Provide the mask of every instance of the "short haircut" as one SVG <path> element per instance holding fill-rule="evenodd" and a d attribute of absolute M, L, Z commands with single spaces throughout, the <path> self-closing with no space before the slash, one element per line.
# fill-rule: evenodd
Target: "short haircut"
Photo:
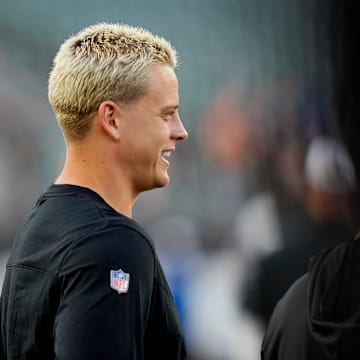
<path fill-rule="evenodd" d="M 48 91 L 49 100 L 57 118 L 64 135 L 73 139 L 80 140 L 84 138 L 90 129 L 92 118 L 101 103 L 106 100 L 111 100 L 118 103 L 126 104 L 136 100 L 146 92 L 149 68 L 153 64 L 166 64 L 173 68 L 177 65 L 176 51 L 167 40 L 152 34 L 151 32 L 142 28 L 121 24 L 114 24 L 101 23 L 85 28 L 65 41 L 61 46 L 53 61 L 53 66 L 49 76 Z"/>

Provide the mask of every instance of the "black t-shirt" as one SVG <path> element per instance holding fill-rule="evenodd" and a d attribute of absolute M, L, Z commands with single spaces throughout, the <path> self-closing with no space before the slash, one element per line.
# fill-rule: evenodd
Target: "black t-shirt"
<path fill-rule="evenodd" d="M 74 185 L 52 185 L 39 199 L 36 205 L 18 231 L 8 262 L 1 297 L 1 331 L 2 345 L 7 359 L 47 359 L 70 360 L 89 359 L 125 360 L 140 359 L 186 359 L 182 329 L 172 295 L 157 257 L 151 240 L 141 227 L 132 220 L 118 213 L 93 191 Z"/>

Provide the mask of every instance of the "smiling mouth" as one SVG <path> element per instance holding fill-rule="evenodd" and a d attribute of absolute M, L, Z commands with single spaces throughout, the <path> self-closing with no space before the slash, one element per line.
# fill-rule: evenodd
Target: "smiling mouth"
<path fill-rule="evenodd" d="M 169 161 L 172 151 L 168 151 L 169 150 L 165 151 L 162 151 L 161 153 L 161 157 L 164 162 L 166 162 L 167 165 L 171 164 L 170 163 Z"/>
<path fill-rule="evenodd" d="M 169 159 L 171 155 L 171 151 L 163 151 L 162 154 L 162 158 L 166 159 L 164 160 L 169 160 Z"/>

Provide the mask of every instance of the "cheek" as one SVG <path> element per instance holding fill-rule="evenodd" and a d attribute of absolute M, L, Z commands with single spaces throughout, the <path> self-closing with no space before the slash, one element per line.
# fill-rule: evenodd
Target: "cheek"
<path fill-rule="evenodd" d="M 161 119 L 157 119 L 157 120 L 146 126 L 142 125 L 137 130 L 127 134 L 124 141 L 124 145 L 127 149 L 127 152 L 132 158 L 141 156 L 141 157 L 145 158 L 149 156 L 153 156 L 155 154 L 160 156 L 162 148 L 166 145 L 170 137 L 169 132 L 169 128 L 168 124 Z"/>

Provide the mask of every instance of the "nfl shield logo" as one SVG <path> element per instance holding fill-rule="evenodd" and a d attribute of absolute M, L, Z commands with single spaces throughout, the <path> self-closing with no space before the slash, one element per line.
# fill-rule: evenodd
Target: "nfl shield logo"
<path fill-rule="evenodd" d="M 120 269 L 118 270 L 111 270 L 110 273 L 110 287 L 119 293 L 119 294 L 127 292 L 129 287 L 129 277 L 131 276 Z"/>

